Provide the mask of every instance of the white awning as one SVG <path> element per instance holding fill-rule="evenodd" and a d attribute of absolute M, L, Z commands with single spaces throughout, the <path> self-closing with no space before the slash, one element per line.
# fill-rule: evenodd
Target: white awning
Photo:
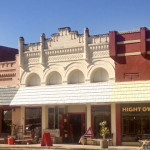
<path fill-rule="evenodd" d="M 135 82 L 128 82 L 114 83 L 110 82 L 100 83 L 78 84 L 68 85 L 58 85 L 34 87 L 28 87 L 16 89 L 17 88 L 12 88 L 0 89 L 0 105 L 9 105 L 13 106 L 30 105 L 36 105 L 59 104 L 85 104 L 90 103 L 94 104 L 103 103 L 124 102 L 143 102 L 150 101 L 150 81 L 139 81 Z"/>

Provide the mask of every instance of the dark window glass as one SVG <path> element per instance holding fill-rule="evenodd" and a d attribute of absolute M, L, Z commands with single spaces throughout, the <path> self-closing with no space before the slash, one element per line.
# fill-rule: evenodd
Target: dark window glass
<path fill-rule="evenodd" d="M 10 135 L 11 131 L 12 119 L 12 110 L 8 109 L 10 110 L 3 110 L 2 113 L 2 132 L 5 133 L 9 133 Z"/>
<path fill-rule="evenodd" d="M 111 114 L 110 110 L 110 106 L 92 106 L 92 127 L 94 134 L 94 136 L 99 137 L 100 137 L 100 122 L 105 121 L 107 122 L 107 126 L 109 129 L 110 131 L 111 129 L 111 123 L 110 119 L 111 115 L 109 114 Z"/>
<path fill-rule="evenodd" d="M 42 116 L 41 108 L 26 108 L 25 111 L 25 130 L 26 134 L 32 134 L 33 138 L 35 135 L 35 134 L 39 134 L 37 135 L 41 137 L 41 114 Z"/>
<path fill-rule="evenodd" d="M 123 104 L 121 105 L 122 121 L 122 142 L 136 142 L 143 137 L 144 134 L 150 134 L 150 104 Z"/>

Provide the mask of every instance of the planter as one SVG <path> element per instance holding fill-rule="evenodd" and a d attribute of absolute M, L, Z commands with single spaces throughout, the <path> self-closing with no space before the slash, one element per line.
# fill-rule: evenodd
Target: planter
<path fill-rule="evenodd" d="M 101 140 L 100 141 L 100 147 L 103 148 L 108 148 L 108 141 L 105 139 Z"/>
<path fill-rule="evenodd" d="M 8 145 L 14 145 L 14 138 L 10 138 L 12 137 L 8 138 Z"/>

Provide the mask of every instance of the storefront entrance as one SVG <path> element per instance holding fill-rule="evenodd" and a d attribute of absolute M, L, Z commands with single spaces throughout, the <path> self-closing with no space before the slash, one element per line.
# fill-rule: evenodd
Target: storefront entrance
<path fill-rule="evenodd" d="M 123 104 L 121 105 L 122 121 L 122 142 L 136 142 L 140 139 L 146 134 L 150 134 L 150 104 Z"/>
<path fill-rule="evenodd" d="M 81 135 L 83 135 L 85 131 L 85 114 L 73 114 L 69 113 L 71 114 L 63 114 L 62 117 L 63 118 L 62 121 L 62 132 L 63 142 L 66 143 L 78 143 L 79 139 L 80 139 Z"/>

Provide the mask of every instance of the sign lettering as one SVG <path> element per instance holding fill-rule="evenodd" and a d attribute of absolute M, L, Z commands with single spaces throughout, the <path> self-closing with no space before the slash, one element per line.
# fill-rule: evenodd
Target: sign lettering
<path fill-rule="evenodd" d="M 150 112 L 150 107 L 122 107 L 122 112 Z"/>

